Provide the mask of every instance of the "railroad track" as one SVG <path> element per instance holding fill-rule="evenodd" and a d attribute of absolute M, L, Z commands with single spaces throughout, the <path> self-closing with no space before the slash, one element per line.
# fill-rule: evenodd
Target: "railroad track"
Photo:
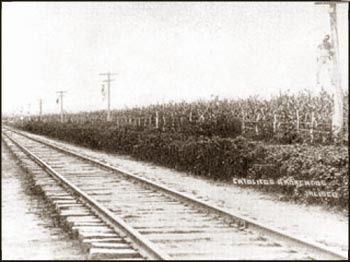
<path fill-rule="evenodd" d="M 28 170 L 33 173 L 37 181 L 48 195 L 53 197 L 54 204 L 66 222 L 80 239 L 92 258 L 173 259 L 345 259 L 348 258 L 318 244 L 304 241 L 288 235 L 275 229 L 261 225 L 253 221 L 235 215 L 184 194 L 139 177 L 101 162 L 32 137 L 15 130 L 5 129 L 2 138 L 24 163 Z"/>

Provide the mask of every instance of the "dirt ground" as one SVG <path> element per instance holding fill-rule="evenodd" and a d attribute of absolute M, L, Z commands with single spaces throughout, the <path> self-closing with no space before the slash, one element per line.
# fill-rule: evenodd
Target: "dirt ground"
<path fill-rule="evenodd" d="M 24 172 L 20 168 L 8 149 L 2 142 L 1 147 L 1 187 L 2 195 L 1 205 L 2 211 L 1 220 L 2 226 L 1 241 L 2 259 L 7 260 L 80 260 L 85 258 L 85 255 L 81 253 L 80 247 L 76 240 L 72 240 L 63 230 L 55 225 L 52 218 L 47 210 L 48 207 L 41 196 L 36 195 L 31 192 L 29 183 Z"/>

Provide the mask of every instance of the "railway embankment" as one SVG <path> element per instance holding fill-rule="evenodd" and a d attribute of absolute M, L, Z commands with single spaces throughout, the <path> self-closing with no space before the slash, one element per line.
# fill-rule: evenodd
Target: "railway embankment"
<path fill-rule="evenodd" d="M 57 220 L 55 212 L 50 207 L 43 196 L 39 194 L 34 188 L 28 174 L 19 167 L 17 160 L 2 142 L 1 150 L 2 162 L 2 225 L 2 259 L 7 260 L 24 260 L 30 258 L 34 260 L 80 260 L 85 258 L 77 241 L 73 240 L 63 229 L 56 224 Z"/>

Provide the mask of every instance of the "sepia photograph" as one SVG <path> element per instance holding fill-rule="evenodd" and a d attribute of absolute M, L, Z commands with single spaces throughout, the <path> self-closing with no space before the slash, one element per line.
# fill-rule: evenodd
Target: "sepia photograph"
<path fill-rule="evenodd" d="M 2 1 L 1 22 L 1 260 L 304 260 L 349 260 L 349 1 L 262 2 L 258 1 L 200 1 L 196 2 L 168 1 Z"/>

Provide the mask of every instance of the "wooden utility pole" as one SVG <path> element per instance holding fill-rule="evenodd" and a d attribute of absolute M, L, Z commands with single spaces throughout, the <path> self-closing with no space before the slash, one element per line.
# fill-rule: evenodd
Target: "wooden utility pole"
<path fill-rule="evenodd" d="M 42 99 L 39 99 L 39 120 L 41 120 L 42 112 Z"/>
<path fill-rule="evenodd" d="M 64 120 L 63 105 L 63 97 L 65 92 L 66 94 L 66 91 L 58 91 L 56 92 L 60 95 L 61 111 L 61 122 L 62 124 Z"/>
<path fill-rule="evenodd" d="M 330 78 L 331 78 L 331 82 L 334 87 L 335 92 L 334 93 L 334 112 L 332 118 L 332 132 L 334 135 L 338 135 L 341 133 L 343 126 L 343 94 L 342 89 L 340 69 L 339 60 L 339 45 L 337 25 L 337 17 L 336 6 L 337 2 L 317 2 L 314 4 L 328 5 L 328 12 L 330 17 L 331 43 L 334 50 L 334 53 L 332 57 L 332 72 Z"/>
<path fill-rule="evenodd" d="M 338 37 L 337 22 L 336 3 L 330 3 L 329 6 L 330 21 L 331 31 L 331 41 L 334 49 L 333 66 L 333 78 L 335 90 L 334 99 L 334 112 L 332 122 L 332 129 L 334 134 L 340 134 L 342 130 L 343 126 L 343 95 L 342 90 L 341 79 L 339 59 L 339 46 Z"/>
<path fill-rule="evenodd" d="M 108 101 L 107 106 L 107 121 L 110 121 L 110 82 L 114 81 L 116 79 L 111 79 L 112 74 L 113 75 L 117 75 L 117 73 L 112 73 L 108 72 L 106 73 L 100 73 L 100 75 L 105 75 L 107 76 L 107 80 L 102 81 L 105 82 L 107 82 L 107 98 L 108 96 L 107 101 Z"/>

